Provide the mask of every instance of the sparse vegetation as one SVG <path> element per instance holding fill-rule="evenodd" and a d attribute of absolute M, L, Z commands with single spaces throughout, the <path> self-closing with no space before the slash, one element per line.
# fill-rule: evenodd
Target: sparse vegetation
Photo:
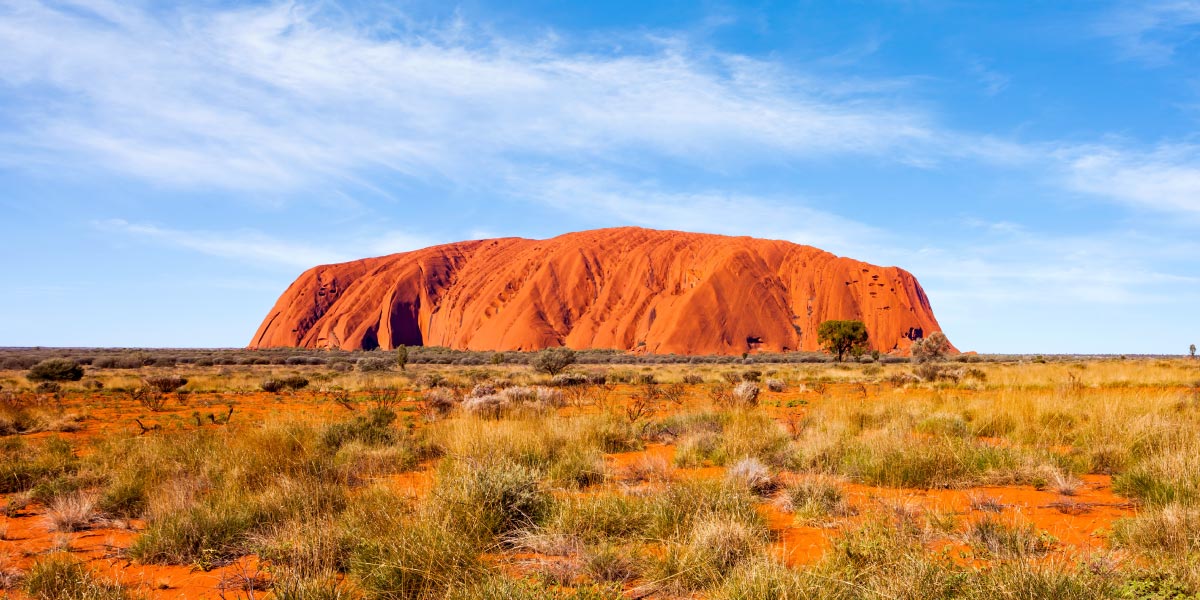
<path fill-rule="evenodd" d="M 911 365 L 884 356 L 869 364 L 734 362 L 591 367 L 550 374 L 529 368 L 530 354 L 511 353 L 506 364 L 431 365 L 427 348 L 410 348 L 409 369 L 376 371 L 336 370 L 350 354 L 245 353 L 264 364 L 224 365 L 222 355 L 172 355 L 175 366 L 160 366 L 157 354 L 113 354 L 113 366 L 88 368 L 90 386 L 64 381 L 53 396 L 37 392 L 21 370 L 0 373 L 0 487 L 18 548 L 31 530 L 47 548 L 69 549 L 77 562 L 46 553 L 24 563 L 25 575 L 0 563 L 0 580 L 24 586 L 34 598 L 131 598 L 158 585 L 152 579 L 125 590 L 96 573 L 154 573 L 160 564 L 200 569 L 234 589 L 282 598 L 619 598 L 622 591 L 652 598 L 1093 598 L 1190 597 L 1200 591 L 1193 566 L 1200 549 L 1200 422 L 1194 409 L 1195 366 L 1187 358 L 1110 360 L 960 361 L 960 357 Z M 89 557 L 118 551 L 134 563 L 114 567 Z M 158 376 L 188 380 L 168 391 L 149 385 Z M 293 378 L 305 383 L 268 389 L 262 383 Z M 142 402 L 138 389 L 150 389 L 161 404 Z M 264 562 L 259 573 L 244 560 L 252 554 Z M 119 365 L 116 359 L 138 361 L 140 372 Z M 37 363 L 55 356 L 31 349 Z"/>

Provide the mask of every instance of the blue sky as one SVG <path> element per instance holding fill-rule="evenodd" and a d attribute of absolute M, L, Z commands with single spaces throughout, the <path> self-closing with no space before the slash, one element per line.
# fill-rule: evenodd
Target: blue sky
<path fill-rule="evenodd" d="M 291 2 L 277 3 L 0 0 L 0 248 L 5 274 L 0 345 L 95 346 L 242 346 L 288 282 L 310 265 L 489 236 L 547 237 L 584 228 L 636 225 L 786 239 L 913 272 L 926 288 L 944 330 L 959 347 L 987 352 L 1182 353 L 1200 331 L 1200 0 L 1149 2 L 539 2 L 531 1 Z"/>

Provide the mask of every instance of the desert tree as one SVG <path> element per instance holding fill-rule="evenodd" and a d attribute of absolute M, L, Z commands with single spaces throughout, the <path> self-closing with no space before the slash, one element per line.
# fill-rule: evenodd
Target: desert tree
<path fill-rule="evenodd" d="M 558 347 L 544 349 L 533 357 L 530 363 L 535 371 L 547 374 L 553 377 L 563 371 L 576 361 L 576 355 L 574 351 L 565 347 Z"/>
<path fill-rule="evenodd" d="M 936 362 L 941 360 L 950 352 L 951 346 L 946 336 L 942 332 L 938 331 L 923 339 L 916 340 L 912 347 L 912 357 L 914 362 L 922 363 L 925 362 Z"/>
<path fill-rule="evenodd" d="M 818 331 L 818 341 L 825 349 L 836 356 L 839 363 L 848 352 L 854 356 L 858 356 L 867 350 L 868 346 L 869 335 L 864 323 L 857 320 L 830 320 L 820 324 Z"/>
<path fill-rule="evenodd" d="M 405 371 L 409 356 L 407 345 L 400 344 L 396 350 L 396 358 L 397 366 L 403 371 Z"/>

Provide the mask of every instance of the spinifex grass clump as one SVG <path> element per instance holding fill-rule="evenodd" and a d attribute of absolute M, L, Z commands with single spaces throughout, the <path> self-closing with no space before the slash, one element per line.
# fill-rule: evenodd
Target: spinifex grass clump
<path fill-rule="evenodd" d="M 66 555 L 52 555 L 34 564 L 26 578 L 24 588 L 27 593 L 40 600 L 128 600 L 137 597 L 122 586 L 97 576 L 85 565 Z"/>
<path fill-rule="evenodd" d="M 996 556 L 1020 558 L 1044 554 L 1052 548 L 1055 540 L 1047 534 L 1037 531 L 1033 526 L 1006 522 L 991 516 L 986 516 L 970 526 L 967 533 L 967 539 L 976 550 L 986 556 Z"/>
<path fill-rule="evenodd" d="M 53 489 L 68 487 L 73 490 L 78 488 L 78 484 L 72 480 L 80 465 L 80 461 L 75 455 L 70 443 L 60 438 L 50 438 L 42 442 L 27 443 L 20 439 L 6 439 L 0 442 L 0 493 L 24 492 L 38 489 L 43 500 L 50 499 Z"/>
<path fill-rule="evenodd" d="M 744 562 L 759 555 L 765 545 L 765 537 L 762 531 L 737 519 L 716 515 L 707 515 L 695 520 L 687 536 L 667 544 L 665 555 L 652 563 L 650 576 L 666 589 L 684 591 L 705 589 L 718 583 L 730 572 Z"/>
<path fill-rule="evenodd" d="M 520 530 L 532 527 L 542 522 L 549 515 L 553 499 L 543 487 L 536 472 L 529 467 L 507 460 L 445 459 L 439 467 L 437 482 L 432 493 L 432 511 L 444 522 L 459 530 L 461 535 L 477 541 L 481 547 Z"/>
<path fill-rule="evenodd" d="M 359 447 L 359 456 L 372 445 L 382 448 L 407 448 L 394 463 L 393 471 L 411 467 L 422 451 L 417 441 L 390 426 L 394 417 L 380 412 L 323 428 L 301 424 L 268 425 L 260 428 L 236 430 L 223 428 L 194 431 L 169 439 L 161 436 L 148 444 L 126 445 L 124 459 L 131 473 L 143 473 L 143 478 L 114 478 L 102 496 L 102 505 L 142 507 L 149 526 L 130 548 L 130 555 L 144 562 L 195 564 L 207 568 L 248 553 L 251 538 L 290 522 L 313 522 L 339 513 L 346 507 L 350 486 L 365 479 L 358 469 L 368 468 L 363 462 L 346 458 L 346 451 Z M 378 464 L 369 466 L 375 474 L 385 470 Z"/>
<path fill-rule="evenodd" d="M 1118 521 L 1114 524 L 1112 540 L 1116 545 L 1137 549 L 1154 556 L 1179 558 L 1186 561 L 1190 557 L 1200 556 L 1200 507 L 1170 504 L 1146 509 L 1134 517 Z"/>
<path fill-rule="evenodd" d="M 355 441 L 370 445 L 382 445 L 394 443 L 401 434 L 391 426 L 397 418 L 396 413 L 388 408 L 372 408 L 364 415 L 355 416 L 351 420 L 333 424 L 327 427 L 322 434 L 321 439 L 323 444 L 335 450 L 350 442 Z"/>
<path fill-rule="evenodd" d="M 679 438 L 676 445 L 675 464 L 681 467 L 723 466 L 745 458 L 754 458 L 772 467 L 783 468 L 795 466 L 796 460 L 790 437 L 783 426 L 765 414 L 753 412 L 736 412 L 716 421 L 703 420 L 677 428 L 687 432 Z"/>
<path fill-rule="evenodd" d="M 443 597 L 452 590 L 468 586 L 488 571 L 479 558 L 483 549 L 472 540 L 440 522 L 423 519 L 413 519 L 382 534 L 376 530 L 356 544 L 350 554 L 349 572 L 368 598 L 412 600 L 423 600 Z"/>
<path fill-rule="evenodd" d="M 963 487 L 993 481 L 1020 481 L 1022 463 L 1017 454 L 1007 449 L 957 438 L 939 437 L 918 443 L 897 437 L 877 437 L 867 441 L 856 441 L 849 444 L 835 467 L 837 471 L 868 484 L 885 486 L 914 488 Z"/>
<path fill-rule="evenodd" d="M 818 476 L 803 479 L 786 487 L 781 497 L 781 507 L 796 514 L 796 518 L 817 520 L 833 517 L 841 517 L 855 514 L 856 510 L 850 505 L 842 488 L 835 479 Z"/>
<path fill-rule="evenodd" d="M 726 478 L 736 485 L 742 486 L 757 495 L 766 495 L 772 492 L 778 487 L 778 483 L 768 467 L 756 458 L 751 457 L 742 459 L 736 462 L 727 469 Z"/>
<path fill-rule="evenodd" d="M 635 449 L 642 445 L 637 433 L 628 423 L 610 415 L 592 415 L 569 418 L 546 415 L 538 417 L 486 421 L 470 418 L 448 420 L 431 427 L 429 437 L 449 455 L 481 461 L 504 458 L 531 469 L 540 476 L 548 477 L 557 484 L 568 487 L 584 487 L 601 481 L 604 476 L 602 453 Z"/>

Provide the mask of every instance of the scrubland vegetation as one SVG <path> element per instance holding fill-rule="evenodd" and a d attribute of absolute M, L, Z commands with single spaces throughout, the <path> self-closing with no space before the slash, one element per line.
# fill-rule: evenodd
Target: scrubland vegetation
<path fill-rule="evenodd" d="M 77 380 L 28 378 L 30 367 L 55 356 L 49 350 L 10 354 L 24 364 L 0 373 L 0 483 L 6 514 L 0 533 L 0 581 L 15 598 L 228 598 L 500 599 L 709 598 L 715 599 L 986 598 L 1194 598 L 1200 588 L 1200 360 L 989 359 L 787 363 L 748 361 L 647 364 L 598 363 L 585 357 L 548 369 L 526 356 L 462 365 L 430 365 L 412 348 L 402 369 L 395 353 L 373 353 L 388 364 L 339 363 L 322 353 L 294 353 L 264 365 L 163 361 L 142 353 L 137 367 L 97 366 L 99 351 Z M 71 372 L 61 363 L 43 372 Z"/>

